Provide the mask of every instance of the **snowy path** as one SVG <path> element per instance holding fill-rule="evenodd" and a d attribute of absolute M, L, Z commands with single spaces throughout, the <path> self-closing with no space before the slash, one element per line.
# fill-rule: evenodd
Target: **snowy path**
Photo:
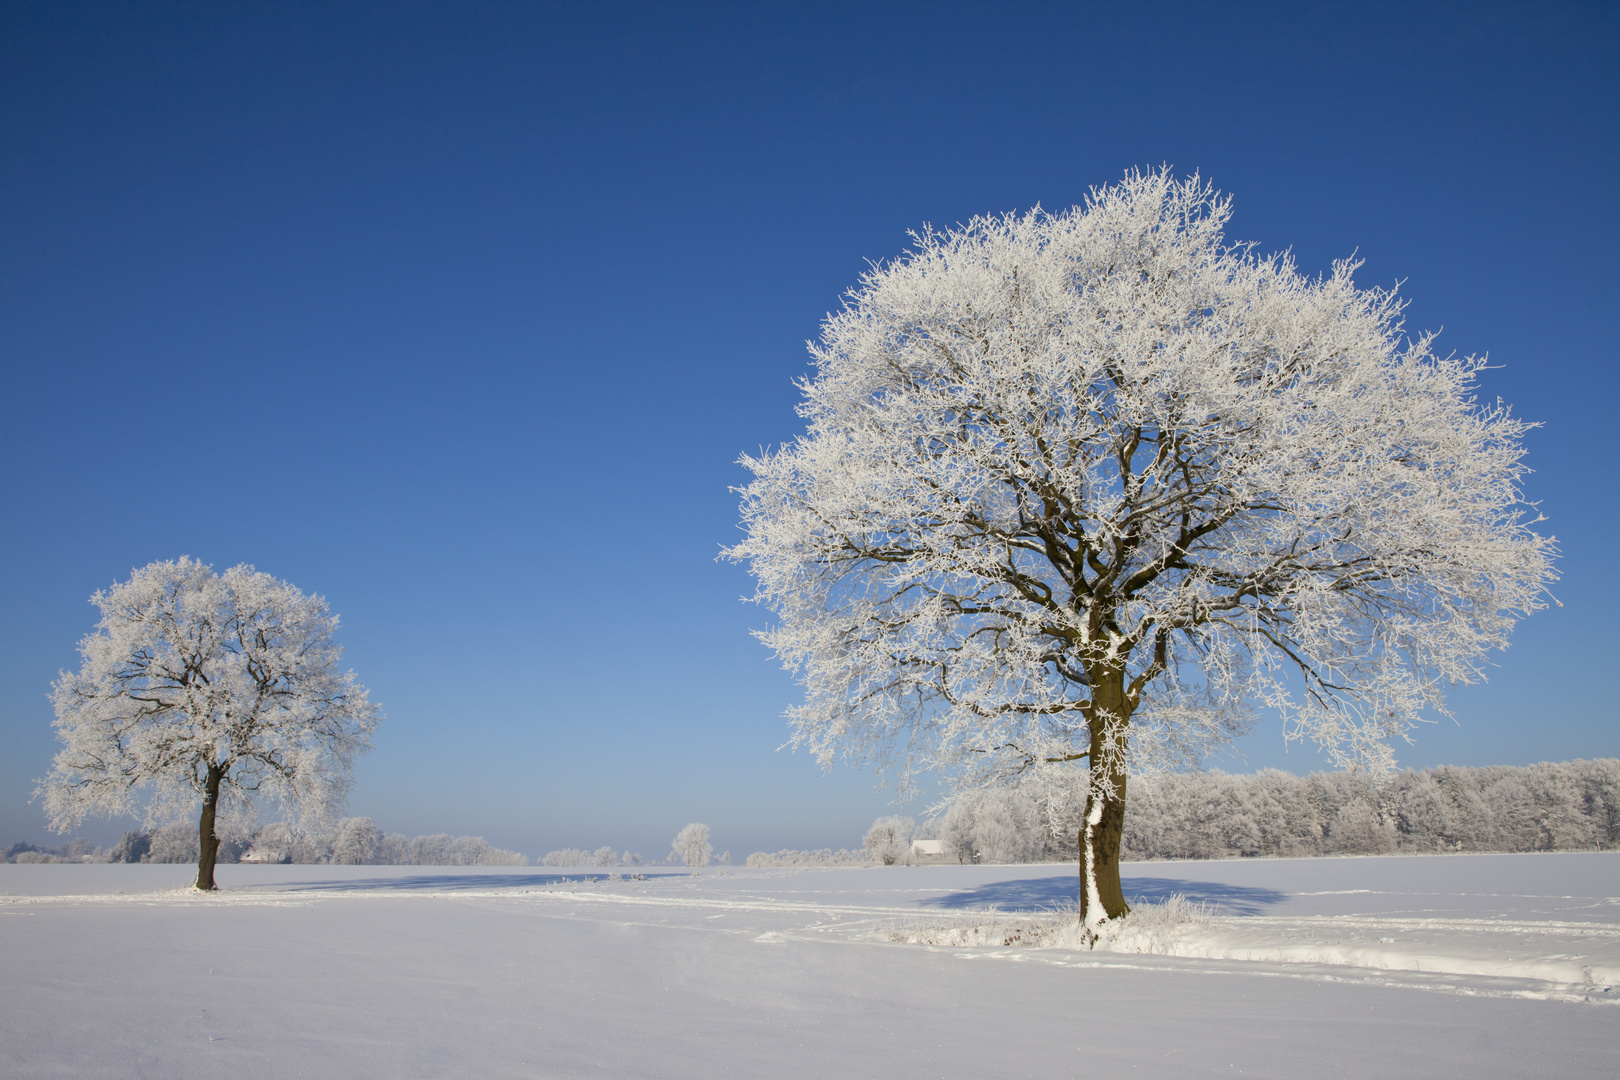
<path fill-rule="evenodd" d="M 1073 895 L 1073 868 L 1046 866 L 711 871 L 699 877 L 655 867 L 640 881 L 526 870 L 347 867 L 221 867 L 222 894 L 186 893 L 187 867 L 0 865 L 0 1074 L 11 1076 L 1081 1076 L 1085 1075 L 1432 1076 L 1612 1075 L 1620 1071 L 1620 854 L 1132 863 L 1126 893 L 1153 901 L 1181 893 L 1219 912 L 1205 924 L 1154 937 L 1152 954 L 1064 949 L 932 947 L 889 943 L 885 930 L 903 919 L 951 920 L 992 905 L 1005 912 L 1046 908 Z"/>

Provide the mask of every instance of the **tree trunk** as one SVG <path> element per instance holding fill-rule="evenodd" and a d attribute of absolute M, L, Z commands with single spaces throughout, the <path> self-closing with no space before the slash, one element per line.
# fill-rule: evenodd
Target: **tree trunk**
<path fill-rule="evenodd" d="M 219 845 L 219 841 L 215 833 L 215 818 L 220 785 L 225 770 L 210 764 L 205 784 L 205 796 L 199 826 L 200 853 L 196 886 L 198 890 L 212 891 L 216 889 L 214 873 Z"/>
<path fill-rule="evenodd" d="M 1126 915 L 1130 909 L 1123 896 L 1119 873 L 1119 854 L 1122 841 L 1126 790 L 1125 750 L 1130 711 L 1125 691 L 1123 670 L 1108 670 L 1094 680 L 1092 703 L 1087 714 L 1091 730 L 1087 807 L 1079 837 L 1080 905 L 1082 923 L 1093 927 L 1106 920 Z"/>

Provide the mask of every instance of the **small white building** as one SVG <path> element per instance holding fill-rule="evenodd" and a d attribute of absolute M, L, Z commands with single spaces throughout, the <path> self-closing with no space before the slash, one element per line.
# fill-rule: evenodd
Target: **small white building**
<path fill-rule="evenodd" d="M 260 863 L 281 864 L 291 862 L 287 852 L 275 849 L 251 848 L 240 857 L 240 861 L 244 863 Z"/>
<path fill-rule="evenodd" d="M 912 840 L 912 853 L 916 856 L 944 857 L 943 841 L 936 839 L 928 840 Z"/>

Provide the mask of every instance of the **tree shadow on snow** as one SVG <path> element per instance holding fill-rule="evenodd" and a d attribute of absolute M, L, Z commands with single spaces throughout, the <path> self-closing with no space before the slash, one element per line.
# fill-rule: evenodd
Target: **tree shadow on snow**
<path fill-rule="evenodd" d="M 250 891 L 282 892 L 287 891 L 396 891 L 471 890 L 534 888 L 570 883 L 579 884 L 605 881 L 608 871 L 594 873 L 478 874 L 450 873 L 344 879 L 258 883 L 243 887 Z M 633 871 L 645 878 L 688 876 L 689 872 L 673 871 L 655 872 Z M 620 872 L 627 880 L 631 873 Z"/>
<path fill-rule="evenodd" d="M 1275 889 L 1196 880 L 1123 876 L 1122 887 L 1129 902 L 1163 903 L 1178 894 L 1191 901 L 1209 904 L 1219 915 L 1261 915 L 1269 907 L 1287 899 L 1289 894 Z"/>
<path fill-rule="evenodd" d="M 1287 898 L 1287 893 L 1273 889 L 1185 879 L 1134 877 L 1127 874 L 1122 876 L 1123 891 L 1129 902 L 1163 903 L 1178 893 L 1190 901 L 1207 903 L 1221 915 L 1257 915 Z M 922 906 L 956 909 L 994 906 L 1012 911 L 1057 907 L 1078 902 L 1078 877 L 1072 876 L 1052 876 L 994 882 L 923 901 Z"/>

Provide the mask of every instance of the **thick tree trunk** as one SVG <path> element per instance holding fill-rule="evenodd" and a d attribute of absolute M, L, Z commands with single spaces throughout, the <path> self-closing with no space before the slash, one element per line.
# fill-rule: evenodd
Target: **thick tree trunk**
<path fill-rule="evenodd" d="M 215 818 L 220 786 L 224 770 L 211 765 L 205 783 L 205 795 L 199 827 L 200 853 L 196 886 L 198 890 L 211 891 L 216 889 L 214 874 L 219 845 L 215 830 Z"/>
<path fill-rule="evenodd" d="M 1127 914 L 1130 909 L 1123 896 L 1119 873 L 1119 854 L 1122 841 L 1126 791 L 1125 746 L 1130 713 L 1124 685 L 1124 670 L 1103 672 L 1094 682 L 1092 705 L 1087 716 L 1091 727 L 1089 792 L 1079 837 L 1080 907 L 1082 920 L 1088 927 Z"/>

